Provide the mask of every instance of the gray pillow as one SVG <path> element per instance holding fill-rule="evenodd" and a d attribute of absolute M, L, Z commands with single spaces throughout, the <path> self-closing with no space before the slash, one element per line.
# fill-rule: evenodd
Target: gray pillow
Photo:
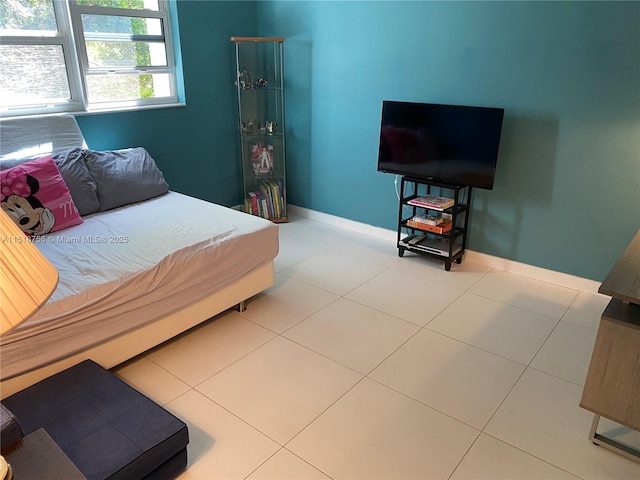
<path fill-rule="evenodd" d="M 97 185 L 83 160 L 84 150 L 80 148 L 75 148 L 70 150 L 58 153 L 53 156 L 54 161 L 58 167 L 71 195 L 80 215 L 82 216 L 97 212 L 99 208 L 99 204 L 97 192 Z"/>
<path fill-rule="evenodd" d="M 95 182 L 83 160 L 83 154 L 84 150 L 80 148 L 74 148 L 53 155 L 53 159 L 56 164 L 65 183 L 69 189 L 72 198 L 81 216 L 90 214 L 98 211 L 99 206 L 97 192 L 97 187 Z M 4 170 L 41 157 L 34 158 L 25 158 L 5 160 L 0 160 L 0 170 Z"/>
<path fill-rule="evenodd" d="M 168 185 L 153 159 L 145 149 L 141 147 L 109 151 L 102 151 L 84 150 L 84 160 L 97 186 L 97 192 L 99 203 L 99 211 L 104 211 L 133 203 L 140 202 L 167 193 Z"/>

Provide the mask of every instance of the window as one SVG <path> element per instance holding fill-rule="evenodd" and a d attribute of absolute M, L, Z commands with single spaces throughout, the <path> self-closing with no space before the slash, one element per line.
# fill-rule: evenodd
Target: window
<path fill-rule="evenodd" d="M 5 116 L 41 113 L 105 110 L 177 103 L 175 66 L 167 0 L 0 0 L 0 113 Z"/>

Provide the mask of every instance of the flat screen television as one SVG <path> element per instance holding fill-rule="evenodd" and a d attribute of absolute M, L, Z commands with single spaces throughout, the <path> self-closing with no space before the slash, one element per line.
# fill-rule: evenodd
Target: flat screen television
<path fill-rule="evenodd" d="M 431 180 L 453 185 L 462 185 L 491 190 L 493 186 L 504 113 L 504 109 L 500 108 L 433 104 L 391 101 L 383 101 L 378 162 L 377 167 L 378 171 L 402 175 L 420 180 Z"/>

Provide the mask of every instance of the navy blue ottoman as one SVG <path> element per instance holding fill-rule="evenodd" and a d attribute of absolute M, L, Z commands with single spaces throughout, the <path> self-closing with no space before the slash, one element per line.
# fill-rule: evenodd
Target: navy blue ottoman
<path fill-rule="evenodd" d="M 187 457 L 188 431 L 186 424 L 154 402 L 94 362 L 87 360 L 35 384 L 3 400 L 2 404 L 15 416 L 25 435 L 43 427 L 88 480 L 119 479 L 172 479 L 186 468 Z"/>

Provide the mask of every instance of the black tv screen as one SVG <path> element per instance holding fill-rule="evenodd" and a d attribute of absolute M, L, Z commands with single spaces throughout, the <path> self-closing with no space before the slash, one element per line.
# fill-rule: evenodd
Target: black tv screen
<path fill-rule="evenodd" d="M 402 175 L 420 180 L 431 180 L 454 185 L 462 185 L 492 190 L 493 186 L 504 113 L 504 109 L 500 108 L 448 105 L 390 101 L 383 101 L 378 162 L 377 171 Z"/>

